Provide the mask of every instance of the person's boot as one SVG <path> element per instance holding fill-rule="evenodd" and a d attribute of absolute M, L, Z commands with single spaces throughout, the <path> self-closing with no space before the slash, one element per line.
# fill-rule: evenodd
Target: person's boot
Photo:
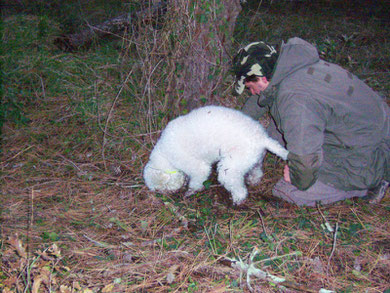
<path fill-rule="evenodd" d="M 384 197 L 386 193 L 386 191 L 389 186 L 389 182 L 384 180 L 382 180 L 378 186 L 374 188 L 368 190 L 366 198 L 369 202 L 371 204 L 377 204 L 381 202 L 381 201 Z"/>

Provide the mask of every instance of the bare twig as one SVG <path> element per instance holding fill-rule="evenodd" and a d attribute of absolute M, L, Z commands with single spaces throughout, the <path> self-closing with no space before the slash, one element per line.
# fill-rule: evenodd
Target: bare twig
<path fill-rule="evenodd" d="M 363 228 L 366 229 L 366 226 L 365 225 L 361 220 L 357 214 L 354 208 L 350 208 L 350 209 L 357 219 Z"/>
<path fill-rule="evenodd" d="M 333 241 L 332 250 L 328 259 L 328 264 L 327 273 L 328 275 L 328 272 L 331 260 L 335 251 L 336 247 L 337 236 L 338 228 L 338 223 L 336 223 L 333 239 Z"/>
<path fill-rule="evenodd" d="M 322 218 L 323 218 L 324 224 L 326 228 L 329 232 L 334 232 L 334 229 L 333 228 L 329 223 L 323 214 L 320 208 L 319 204 L 317 204 L 317 208 Z"/>
<path fill-rule="evenodd" d="M 3 164 L 10 161 L 14 159 L 23 153 L 27 151 L 33 147 L 34 147 L 34 145 L 30 145 L 32 146 L 29 146 L 26 148 L 22 150 L 10 158 L 2 162 L 1 163 Z"/>
<path fill-rule="evenodd" d="M 102 242 L 97 241 L 89 237 L 85 234 L 83 234 L 84 239 L 85 238 L 89 241 L 95 244 L 96 246 L 106 248 L 112 248 L 116 247 L 116 246 Z"/>
<path fill-rule="evenodd" d="M 257 212 L 260 218 L 262 224 L 263 230 L 267 238 L 268 240 L 269 238 L 269 237 L 267 233 L 263 219 L 263 218 L 260 211 L 258 209 Z"/>
<path fill-rule="evenodd" d="M 132 75 L 133 71 L 133 69 L 131 69 L 129 73 L 127 75 L 118 92 L 114 100 L 111 105 L 109 112 L 107 115 L 103 136 L 102 155 L 105 170 L 107 170 L 107 167 L 105 157 L 105 153 L 106 137 L 108 125 L 112 115 L 113 110 L 117 101 L 118 100 L 121 93 L 130 76 Z"/>

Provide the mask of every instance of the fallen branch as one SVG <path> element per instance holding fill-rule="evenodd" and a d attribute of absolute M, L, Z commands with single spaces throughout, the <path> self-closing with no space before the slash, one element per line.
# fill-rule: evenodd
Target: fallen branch
<path fill-rule="evenodd" d="M 299 284 L 293 281 L 289 281 L 284 278 L 273 275 L 267 272 L 255 267 L 255 263 L 253 261 L 254 257 L 258 254 L 259 251 L 257 247 L 255 247 L 252 252 L 248 260 L 248 262 L 244 262 L 239 256 L 238 259 L 232 258 L 225 258 L 222 262 L 226 265 L 227 263 L 233 268 L 240 272 L 240 284 L 242 280 L 242 276 L 246 274 L 246 281 L 248 289 L 252 292 L 255 292 L 250 283 L 252 276 L 256 277 L 262 280 L 273 283 L 280 287 L 285 287 L 306 292 L 319 293 L 330 293 L 335 291 L 330 291 L 325 289 L 321 289 L 318 291 L 310 288 L 304 285 Z M 295 254 L 289 254 L 284 256 L 290 256 Z"/>
<path fill-rule="evenodd" d="M 87 22 L 87 28 L 77 33 L 68 35 L 64 35 L 54 41 L 63 51 L 71 51 L 76 50 L 82 47 L 86 47 L 91 44 L 94 39 L 103 38 L 109 36 L 121 37 L 121 34 L 129 29 L 134 30 L 134 23 L 136 19 L 142 19 L 143 22 L 150 22 L 155 21 L 165 13 L 166 9 L 166 3 L 162 1 L 152 6 L 145 7 L 134 13 L 126 13 L 98 24 L 92 25 Z"/>

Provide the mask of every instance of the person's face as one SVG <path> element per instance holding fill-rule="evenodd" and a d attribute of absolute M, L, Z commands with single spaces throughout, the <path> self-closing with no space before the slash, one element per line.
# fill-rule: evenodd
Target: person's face
<path fill-rule="evenodd" d="M 256 81 L 251 81 L 245 82 L 245 87 L 250 91 L 252 95 L 259 94 L 263 91 L 268 87 L 269 83 L 266 77 L 258 77 Z"/>

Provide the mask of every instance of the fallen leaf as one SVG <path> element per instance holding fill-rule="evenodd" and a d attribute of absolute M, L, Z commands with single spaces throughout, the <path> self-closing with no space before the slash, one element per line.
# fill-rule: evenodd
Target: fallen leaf
<path fill-rule="evenodd" d="M 179 265 L 174 265 L 169 268 L 169 269 L 166 277 L 167 281 L 168 284 L 172 284 L 174 282 L 175 278 L 175 274 L 179 267 Z"/>
<path fill-rule="evenodd" d="M 60 292 L 63 293 L 72 293 L 72 289 L 70 287 L 63 285 L 61 285 L 60 288 Z"/>
<path fill-rule="evenodd" d="M 16 250 L 20 257 L 25 258 L 27 258 L 27 255 L 25 247 L 23 245 L 22 241 L 19 239 L 17 234 L 14 235 L 16 236 L 10 236 L 8 240 L 8 243 Z"/>
<path fill-rule="evenodd" d="M 57 257 L 57 258 L 61 256 L 61 252 L 56 244 L 55 243 L 48 249 L 48 253 Z"/>
<path fill-rule="evenodd" d="M 36 293 L 40 292 L 39 289 L 41 284 L 43 280 L 41 276 L 37 277 L 36 277 L 33 282 L 32 291 L 32 293 Z"/>
<path fill-rule="evenodd" d="M 78 289 L 76 290 L 81 290 L 81 287 L 78 281 L 73 281 L 73 288 Z"/>
<path fill-rule="evenodd" d="M 115 284 L 111 284 L 107 285 L 103 288 L 101 292 L 104 293 L 108 293 L 113 291 Z"/>

